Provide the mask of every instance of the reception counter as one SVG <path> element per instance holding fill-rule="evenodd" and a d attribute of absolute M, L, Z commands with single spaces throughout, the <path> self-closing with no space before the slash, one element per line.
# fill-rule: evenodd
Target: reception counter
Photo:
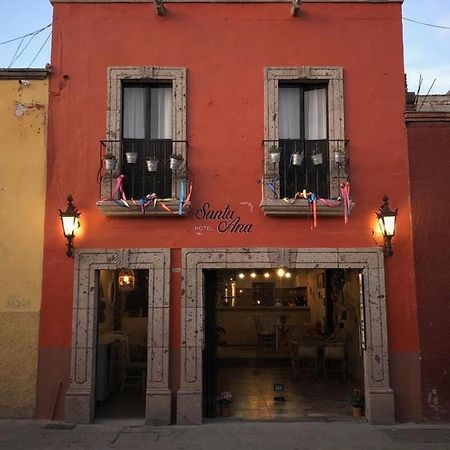
<path fill-rule="evenodd" d="M 275 332 L 274 325 L 279 322 L 281 316 L 285 316 L 288 323 L 309 323 L 311 320 L 310 307 L 263 307 L 217 307 L 217 325 L 225 330 L 225 334 L 221 335 L 220 340 L 230 346 L 237 345 L 247 345 L 256 346 L 256 329 L 254 315 L 259 316 L 263 330 Z"/>

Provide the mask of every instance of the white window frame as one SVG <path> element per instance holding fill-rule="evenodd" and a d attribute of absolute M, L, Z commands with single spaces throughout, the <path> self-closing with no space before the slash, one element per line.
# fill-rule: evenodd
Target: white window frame
<path fill-rule="evenodd" d="M 280 198 L 280 189 L 279 182 L 269 184 L 270 180 L 276 179 L 278 175 L 278 168 L 270 161 L 270 148 L 279 138 L 278 109 L 278 89 L 280 81 L 307 82 L 324 81 L 328 82 L 328 134 L 330 155 L 334 150 L 343 150 L 345 141 L 344 124 L 343 77 L 343 67 L 300 66 L 298 67 L 264 67 L 264 176 L 262 186 L 262 198 L 261 207 L 265 214 L 272 215 L 304 215 L 309 214 L 309 208 L 306 200 L 302 199 L 297 200 L 293 203 L 289 203 Z M 339 198 L 339 180 L 342 182 L 348 180 L 348 175 L 344 168 L 339 167 L 339 178 L 337 164 L 330 158 L 329 166 L 330 182 L 330 198 Z M 342 208 L 329 208 L 325 206 L 318 205 L 318 213 L 322 215 L 331 215 L 342 214 Z M 274 188 L 278 198 L 274 198 L 274 191 L 270 188 Z"/>

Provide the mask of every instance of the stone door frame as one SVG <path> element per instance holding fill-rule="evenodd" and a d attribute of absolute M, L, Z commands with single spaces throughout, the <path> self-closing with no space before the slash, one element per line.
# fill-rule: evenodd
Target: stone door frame
<path fill-rule="evenodd" d="M 204 294 L 203 269 L 249 269 L 285 267 L 291 269 L 360 269 L 363 275 L 365 320 L 366 348 L 363 352 L 366 410 L 367 419 L 373 424 L 394 424 L 394 393 L 390 386 L 389 375 L 384 266 L 384 258 L 381 248 L 336 248 L 306 249 L 284 248 L 220 248 L 216 249 L 182 249 L 182 296 L 181 300 L 182 334 L 180 387 L 177 396 L 177 424 L 202 424 L 202 352 L 204 344 Z"/>
<path fill-rule="evenodd" d="M 149 286 L 147 345 L 147 377 L 145 421 L 152 424 L 169 424 L 171 415 L 171 394 L 169 388 L 169 313 L 170 249 L 77 249 L 75 253 L 73 304 L 72 317 L 72 338 L 70 384 L 65 400 L 65 421 L 79 423 L 90 423 L 94 420 L 96 365 L 98 294 L 98 271 L 128 268 L 135 270 L 143 269 L 149 271 Z"/>

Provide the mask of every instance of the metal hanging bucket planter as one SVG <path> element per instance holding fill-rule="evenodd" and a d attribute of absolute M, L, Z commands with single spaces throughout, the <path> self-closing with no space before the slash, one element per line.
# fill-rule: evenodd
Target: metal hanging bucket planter
<path fill-rule="evenodd" d="M 280 158 L 281 154 L 279 150 L 274 150 L 270 152 L 270 156 L 271 162 L 275 164 L 280 162 Z"/>
<path fill-rule="evenodd" d="M 311 157 L 312 161 L 314 165 L 319 165 L 323 163 L 323 158 L 322 153 L 316 153 L 318 154 L 313 154 Z"/>
<path fill-rule="evenodd" d="M 115 169 L 117 163 L 117 159 L 114 157 L 105 157 L 104 161 L 105 163 L 105 168 L 107 171 L 111 171 Z"/>
<path fill-rule="evenodd" d="M 147 161 L 146 159 L 147 167 L 147 168 L 149 172 L 156 172 L 158 168 L 158 163 L 160 162 L 156 159 L 148 159 Z"/>
<path fill-rule="evenodd" d="M 131 164 L 135 164 L 137 160 L 137 152 L 126 152 L 126 157 L 127 163 Z"/>
<path fill-rule="evenodd" d="M 301 153 L 293 153 L 292 156 L 292 164 L 296 166 L 300 166 L 302 163 L 304 158 L 304 154 L 303 152 Z"/>
<path fill-rule="evenodd" d="M 170 157 L 170 169 L 175 171 L 180 169 L 183 161 L 183 159 L 181 155 L 174 155 Z"/>
<path fill-rule="evenodd" d="M 335 163 L 340 164 L 344 163 L 345 161 L 345 155 L 343 152 L 339 151 L 335 151 L 334 153 L 333 151 L 333 158 Z"/>

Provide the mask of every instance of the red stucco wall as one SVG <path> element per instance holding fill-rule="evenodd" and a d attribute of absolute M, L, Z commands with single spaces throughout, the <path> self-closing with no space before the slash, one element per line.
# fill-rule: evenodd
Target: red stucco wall
<path fill-rule="evenodd" d="M 393 243 L 395 255 L 386 262 L 389 345 L 393 370 L 393 387 L 405 382 L 395 375 L 396 354 L 411 362 L 418 356 L 418 342 L 408 192 L 408 167 L 404 118 L 404 88 L 401 25 L 401 6 L 397 4 L 305 4 L 300 18 L 291 18 L 287 4 L 168 4 L 166 17 L 157 17 L 152 4 L 56 4 L 54 11 L 48 164 L 48 181 L 43 292 L 40 343 L 42 349 L 69 349 L 71 344 L 71 321 L 73 260 L 66 258 L 57 209 L 64 207 L 67 193 L 72 193 L 82 214 L 82 229 L 74 244 L 79 248 L 166 247 L 374 247 L 371 230 L 375 226 L 374 215 L 384 193 L 389 194 L 392 207 L 399 207 L 398 230 Z M 107 78 L 107 66 L 187 66 L 188 155 L 190 169 L 194 175 L 193 210 L 207 201 L 217 210 L 229 204 L 243 222 L 253 224 L 252 234 L 236 234 L 194 231 L 199 222 L 192 214 L 183 218 L 105 218 L 95 207 L 98 196 L 98 141 L 105 138 Z M 356 205 L 349 223 L 345 226 L 342 218 L 319 218 L 318 228 L 312 232 L 307 218 L 268 218 L 260 211 L 261 187 L 256 181 L 262 177 L 263 101 L 263 66 L 344 66 L 344 94 L 346 138 L 350 140 L 352 197 Z M 401 409 L 408 410 L 408 400 L 400 394 L 396 399 Z M 172 330 L 171 343 L 179 348 L 179 331 Z M 46 405 L 52 400 L 40 389 L 41 405 Z M 49 406 L 38 406 L 38 415 L 46 417 Z M 179 323 L 179 316 L 174 312 L 170 323 Z M 67 386 L 68 370 L 66 366 L 64 382 Z M 172 294 L 180 295 L 172 283 Z"/>
<path fill-rule="evenodd" d="M 450 284 L 450 234 L 448 230 L 450 215 L 446 202 L 450 195 L 450 184 L 448 180 L 450 173 L 450 118 L 445 122 L 413 122 L 408 124 L 408 135 L 410 159 L 411 187 L 411 200 L 413 219 L 414 251 L 416 274 L 416 289 L 420 338 L 421 358 L 423 415 L 432 419 L 448 420 L 450 413 L 450 329 L 448 321 L 450 314 L 449 288 Z"/>

